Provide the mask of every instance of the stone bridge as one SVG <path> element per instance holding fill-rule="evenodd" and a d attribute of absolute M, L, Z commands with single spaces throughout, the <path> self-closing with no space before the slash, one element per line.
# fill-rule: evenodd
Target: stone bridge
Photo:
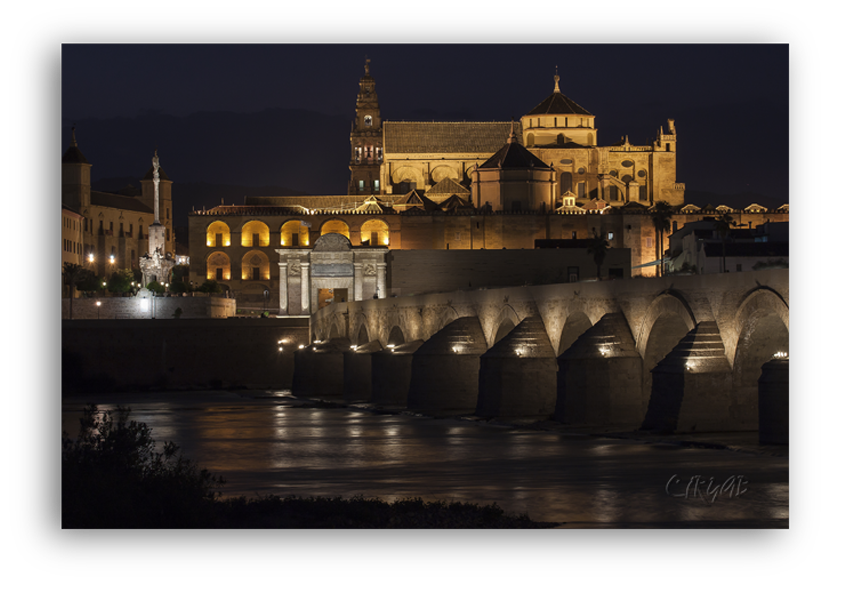
<path fill-rule="evenodd" d="M 332 304 L 312 315 L 312 343 L 296 353 L 293 392 L 302 395 L 344 395 L 346 399 L 407 403 L 411 409 L 427 413 L 474 413 L 483 417 L 550 417 L 575 426 L 600 426 L 624 429 L 640 428 L 667 431 L 752 430 L 758 428 L 758 383 L 763 365 L 779 353 L 789 353 L 789 269 L 750 272 L 574 283 L 466 291 Z"/>

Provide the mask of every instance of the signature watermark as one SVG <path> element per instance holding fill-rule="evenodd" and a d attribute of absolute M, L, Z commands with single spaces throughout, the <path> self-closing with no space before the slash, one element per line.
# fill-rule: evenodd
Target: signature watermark
<path fill-rule="evenodd" d="M 726 498 L 736 498 L 747 492 L 747 486 L 749 482 L 743 475 L 733 475 L 722 481 L 716 481 L 714 477 L 706 478 L 700 475 L 694 475 L 685 481 L 675 474 L 670 477 L 665 486 L 666 495 L 673 497 L 689 499 L 698 498 L 709 504 L 714 503 L 719 497 Z"/>

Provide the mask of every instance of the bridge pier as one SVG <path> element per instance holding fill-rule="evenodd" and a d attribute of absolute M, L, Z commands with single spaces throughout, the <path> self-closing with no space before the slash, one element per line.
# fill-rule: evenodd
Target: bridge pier
<path fill-rule="evenodd" d="M 372 369 L 372 400 L 379 403 L 406 404 L 410 387 L 413 355 L 422 344 L 422 339 L 412 342 L 375 352 L 371 355 Z"/>
<path fill-rule="evenodd" d="M 371 383 L 372 371 L 372 354 L 382 349 L 380 341 L 373 341 L 363 345 L 358 346 L 343 353 L 343 398 L 347 401 L 370 401 L 372 396 L 372 387 Z"/>
<path fill-rule="evenodd" d="M 758 382 L 758 396 L 759 442 L 765 444 L 789 444 L 789 359 L 772 359 L 762 366 L 762 372 Z"/>
<path fill-rule="evenodd" d="M 584 333 L 566 350 L 558 358 L 557 393 L 554 419 L 568 424 L 591 426 L 611 426 L 630 429 L 638 428 L 644 418 L 644 409 L 642 403 L 642 375 L 643 363 L 626 320 L 621 313 L 611 313 L 603 316 L 594 326 Z"/>
<path fill-rule="evenodd" d="M 408 399 L 409 407 L 419 412 L 431 414 L 448 413 L 473 413 L 477 403 L 479 380 L 480 356 L 488 350 L 485 337 L 478 318 L 474 316 L 456 319 L 436 333 L 413 354 L 411 377 Z"/>
<path fill-rule="evenodd" d="M 745 426 L 731 415 L 732 394 L 732 373 L 725 354 L 725 348 L 715 321 L 705 321 L 697 324 L 652 371 L 652 389 L 643 428 L 665 433 L 743 430 Z"/>
<path fill-rule="evenodd" d="M 480 361 L 476 415 L 482 417 L 510 417 L 537 416 L 545 418 L 553 413 L 556 399 L 556 365 L 555 354 L 543 322 L 539 317 L 531 316 L 521 321 L 509 334 L 482 355 Z"/>
<path fill-rule="evenodd" d="M 295 364 L 292 385 L 292 395 L 297 396 L 342 396 L 344 389 L 344 353 L 349 351 L 350 343 L 347 338 L 337 338 L 318 342 L 297 350 L 294 355 Z"/>

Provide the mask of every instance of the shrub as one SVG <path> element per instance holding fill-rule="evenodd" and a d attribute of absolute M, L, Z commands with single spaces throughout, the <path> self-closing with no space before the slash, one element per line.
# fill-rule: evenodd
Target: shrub
<path fill-rule="evenodd" d="M 62 445 L 62 524 L 64 528 L 171 528 L 208 527 L 212 522 L 216 489 L 225 482 L 182 456 L 175 444 L 166 442 L 161 451 L 156 451 L 156 443 L 147 424 L 129 420 L 130 409 L 119 407 L 113 412 L 101 411 L 89 404 L 80 420 L 81 428 L 76 441 L 63 434 Z"/>

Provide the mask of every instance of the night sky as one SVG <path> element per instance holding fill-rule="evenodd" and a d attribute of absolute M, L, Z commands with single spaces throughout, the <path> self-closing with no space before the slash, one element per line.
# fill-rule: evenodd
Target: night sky
<path fill-rule="evenodd" d="M 634 145 L 645 145 L 673 117 L 679 134 L 677 181 L 686 183 L 687 189 L 725 194 L 749 192 L 788 201 L 788 44 L 563 44 L 553 45 L 501 44 L 371 44 L 85 45 L 69 44 L 62 47 L 62 144 L 65 149 L 74 123 L 82 150 L 94 165 L 93 180 L 144 174 L 155 146 L 176 189 L 181 182 L 284 187 L 311 194 L 341 194 L 346 192 L 349 127 L 366 56 L 370 59 L 384 120 L 484 121 L 517 119 L 553 92 L 553 75 L 558 70 L 562 92 L 595 115 L 600 145 L 610 145 L 626 135 Z"/>

